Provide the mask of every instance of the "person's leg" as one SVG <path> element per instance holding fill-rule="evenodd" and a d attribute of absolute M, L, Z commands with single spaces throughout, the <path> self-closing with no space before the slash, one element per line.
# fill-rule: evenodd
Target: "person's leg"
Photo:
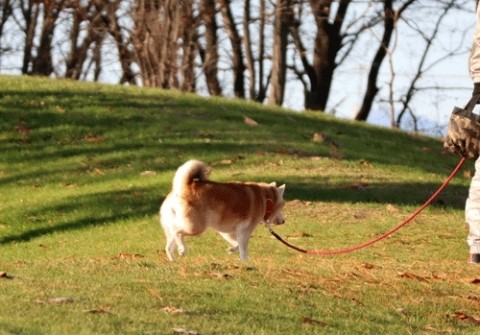
<path fill-rule="evenodd" d="M 480 263 L 480 158 L 475 161 L 475 173 L 471 181 L 469 191 L 469 195 L 466 201 L 465 214 L 466 222 L 469 228 L 467 240 L 470 255 L 469 262 L 472 263 Z"/>

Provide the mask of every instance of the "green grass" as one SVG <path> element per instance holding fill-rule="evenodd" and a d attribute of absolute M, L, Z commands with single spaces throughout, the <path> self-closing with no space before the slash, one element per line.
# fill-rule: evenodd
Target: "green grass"
<path fill-rule="evenodd" d="M 201 97 L 175 92 L 30 78 L 0 76 L 0 270 L 8 275 L 0 279 L 0 334 L 171 334 L 175 333 L 222 334 L 471 334 L 479 333 L 480 295 L 478 267 L 466 265 L 466 233 L 463 212 L 473 165 L 469 161 L 440 197 L 413 222 L 394 235 L 373 246 L 354 253 L 330 257 L 307 256 L 285 248 L 260 225 L 249 243 L 250 261 L 240 262 L 237 255 L 227 255 L 225 242 L 212 232 L 187 240 L 188 256 L 169 264 L 164 253 L 164 237 L 158 223 L 158 208 L 169 190 L 175 169 L 190 157 L 208 162 L 213 168 L 212 179 L 287 183 L 286 225 L 275 229 L 290 242 L 308 249 L 334 249 L 359 244 L 387 230 L 405 219 L 434 192 L 458 161 L 457 157 L 443 153 L 440 140 L 338 119 L 315 113 L 297 113 L 240 101 Z M 329 141 L 319 143 L 312 141 L 314 132 L 329 136 Z M 246 125 L 244 116 L 259 122 L 257 126 Z"/>

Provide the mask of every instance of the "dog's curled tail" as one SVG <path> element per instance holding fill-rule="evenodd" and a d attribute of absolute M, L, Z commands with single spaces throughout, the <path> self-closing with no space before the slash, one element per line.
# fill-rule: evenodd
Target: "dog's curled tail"
<path fill-rule="evenodd" d="M 194 180 L 203 181 L 208 180 L 208 176 L 210 172 L 210 167 L 206 163 L 196 160 L 189 160 L 178 168 L 175 174 L 172 187 L 174 192 L 178 193 L 182 190 L 184 186 L 191 184 Z"/>

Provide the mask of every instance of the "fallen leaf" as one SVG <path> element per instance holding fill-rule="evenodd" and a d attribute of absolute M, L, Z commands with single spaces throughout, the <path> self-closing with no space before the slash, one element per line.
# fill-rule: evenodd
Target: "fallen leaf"
<path fill-rule="evenodd" d="M 316 143 L 324 143 L 322 142 L 328 143 L 335 148 L 339 148 L 341 145 L 340 143 L 336 141 L 330 136 L 320 132 L 316 132 L 313 136 L 312 141 Z"/>
<path fill-rule="evenodd" d="M 60 114 L 62 114 L 66 112 L 66 109 L 62 107 L 57 105 L 56 107 L 55 105 L 55 111 Z"/>
<path fill-rule="evenodd" d="M 426 153 L 431 152 L 431 148 L 427 147 L 422 147 L 422 151 L 424 152 L 428 152 Z"/>
<path fill-rule="evenodd" d="M 113 313 L 109 312 L 102 307 L 101 307 L 94 309 L 84 310 L 83 313 L 96 314 L 111 314 Z"/>
<path fill-rule="evenodd" d="M 20 133 L 26 136 L 28 136 L 30 133 L 30 129 L 29 129 L 23 125 L 20 124 L 20 125 L 15 126 L 14 131 L 18 133 Z"/>
<path fill-rule="evenodd" d="M 360 182 L 356 182 L 358 183 L 354 183 L 350 185 L 350 188 L 358 190 L 365 190 L 369 185 L 366 183 Z"/>
<path fill-rule="evenodd" d="M 142 174 L 140 175 L 145 176 L 155 176 L 156 174 L 156 172 L 155 171 L 147 170 L 140 173 Z"/>
<path fill-rule="evenodd" d="M 316 143 L 321 143 L 325 141 L 328 137 L 328 136 L 322 133 L 315 132 L 313 136 L 312 141 Z"/>
<path fill-rule="evenodd" d="M 114 258 L 121 259 L 136 259 L 143 258 L 146 257 L 140 254 L 134 254 L 124 253 L 120 253 Z"/>
<path fill-rule="evenodd" d="M 174 334 L 179 334 L 196 335 L 200 335 L 200 333 L 196 331 L 184 329 L 185 328 L 177 328 L 177 327 L 172 329 Z"/>
<path fill-rule="evenodd" d="M 379 266 L 369 263 L 362 263 L 361 267 L 362 266 L 364 268 L 368 270 L 376 268 L 380 268 L 380 269 L 383 267 Z"/>
<path fill-rule="evenodd" d="M 92 135 L 88 135 L 84 137 L 84 142 L 89 143 L 99 143 L 103 142 L 104 139 L 103 136 L 99 135 L 94 136 Z"/>
<path fill-rule="evenodd" d="M 5 279 L 14 279 L 15 277 L 11 275 L 7 274 L 7 272 L 0 272 L 0 278 Z"/>
<path fill-rule="evenodd" d="M 173 306 L 167 306 L 161 309 L 166 313 L 171 314 L 190 314 L 187 311 L 182 308 L 178 308 Z"/>
<path fill-rule="evenodd" d="M 217 279 L 230 279 L 232 276 L 227 273 L 223 273 L 218 271 L 214 271 L 210 272 L 211 271 L 205 271 L 204 274 Z"/>
<path fill-rule="evenodd" d="M 148 288 L 148 292 L 152 295 L 160 300 L 163 300 L 161 293 L 156 289 L 152 288 Z"/>
<path fill-rule="evenodd" d="M 336 150 L 332 150 L 331 152 L 330 150 L 329 156 L 330 158 L 335 159 L 341 159 L 343 158 L 343 154 L 339 152 Z"/>
<path fill-rule="evenodd" d="M 326 326 L 326 323 L 322 321 L 311 319 L 313 318 L 307 317 L 303 317 L 302 320 L 303 323 L 312 325 L 321 326 Z"/>
<path fill-rule="evenodd" d="M 312 237 L 313 235 L 303 232 L 299 231 L 295 232 L 289 235 L 287 235 L 287 238 L 297 238 Z"/>
<path fill-rule="evenodd" d="M 471 295 L 466 298 L 469 300 L 471 300 L 479 302 L 480 301 L 480 297 L 478 296 Z"/>
<path fill-rule="evenodd" d="M 480 326 L 480 318 L 475 316 L 468 315 L 460 311 L 455 311 L 451 316 L 456 319 L 462 321 L 470 322 Z"/>
<path fill-rule="evenodd" d="M 250 126 L 257 126 L 258 124 L 258 122 L 251 118 L 244 116 L 244 123 Z"/>
<path fill-rule="evenodd" d="M 48 299 L 48 302 L 52 304 L 59 304 L 72 303 L 76 301 L 73 298 L 69 297 L 56 297 L 58 298 L 54 298 Z"/>
<path fill-rule="evenodd" d="M 399 211 L 399 209 L 393 205 L 391 204 L 387 204 L 386 209 L 387 211 L 391 213 L 395 213 Z"/>
<path fill-rule="evenodd" d="M 402 273 L 398 273 L 398 274 L 400 278 L 404 278 L 409 279 L 416 280 L 424 282 L 428 282 L 429 281 L 427 278 L 414 274 L 410 272 L 404 272 Z"/>

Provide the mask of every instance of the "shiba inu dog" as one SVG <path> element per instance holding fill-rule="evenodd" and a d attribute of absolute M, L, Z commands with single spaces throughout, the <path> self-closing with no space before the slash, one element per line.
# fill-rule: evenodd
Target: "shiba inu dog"
<path fill-rule="evenodd" d="M 174 253 L 176 246 L 181 257 L 187 252 L 183 236 L 196 236 L 201 234 L 209 227 L 215 229 L 229 244 L 228 251 L 240 251 L 240 260 L 246 260 L 248 256 L 247 251 L 248 242 L 252 232 L 262 220 L 267 224 L 284 224 L 282 209 L 285 203 L 283 197 L 285 185 L 277 187 L 275 183 L 268 184 L 262 183 L 243 183 L 235 182 L 221 183 L 208 180 L 210 169 L 205 163 L 195 160 L 190 160 L 179 167 L 173 179 L 172 190 L 161 205 L 160 212 L 160 221 L 166 236 L 166 253 L 169 260 L 173 261 L 175 257 Z"/>

